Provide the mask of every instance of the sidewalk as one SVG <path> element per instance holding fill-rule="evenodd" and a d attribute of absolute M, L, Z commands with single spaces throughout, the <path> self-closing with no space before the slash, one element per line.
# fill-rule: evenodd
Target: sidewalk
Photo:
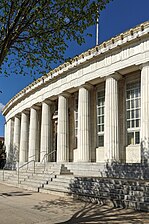
<path fill-rule="evenodd" d="M 69 198 L 64 198 L 57 196 L 46 194 L 27 191 L 23 190 L 19 188 L 11 187 L 6 185 L 0 184 L 0 224 L 63 224 L 79 224 L 88 223 L 92 224 L 96 223 L 103 224 L 138 224 L 149 223 L 149 214 L 128 209 L 116 209 L 106 206 L 96 205 L 78 201 L 74 201 Z"/>

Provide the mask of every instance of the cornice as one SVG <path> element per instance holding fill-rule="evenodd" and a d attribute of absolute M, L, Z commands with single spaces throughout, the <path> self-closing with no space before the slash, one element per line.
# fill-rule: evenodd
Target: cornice
<path fill-rule="evenodd" d="M 149 34 L 149 21 L 147 21 L 135 27 L 130 29 L 129 30 L 114 37 L 104 42 L 85 52 L 84 52 L 78 56 L 76 56 L 69 61 L 64 63 L 51 71 L 45 75 L 39 78 L 35 81 L 30 84 L 21 91 L 14 96 L 6 105 L 3 110 L 3 115 L 6 115 L 7 113 L 14 103 L 16 103 L 20 100 L 25 96 L 32 93 L 32 92 L 38 90 L 36 89 L 42 88 L 42 86 L 47 84 L 56 79 L 64 73 L 67 72 L 72 69 L 76 68 L 76 66 L 81 65 L 95 57 L 100 56 L 106 53 L 110 50 L 115 49 L 118 47 L 123 46 L 127 43 L 134 41 L 134 40 L 142 37 Z"/>

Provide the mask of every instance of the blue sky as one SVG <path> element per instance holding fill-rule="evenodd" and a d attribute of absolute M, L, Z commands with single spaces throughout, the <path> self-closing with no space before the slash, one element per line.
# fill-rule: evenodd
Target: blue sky
<path fill-rule="evenodd" d="M 105 10 L 101 12 L 99 28 L 99 43 L 104 41 L 139 24 L 145 21 L 149 20 L 149 0 L 114 0 L 109 4 L 108 4 Z M 0 93 L 0 111 L 3 106 L 16 94 L 33 81 L 33 79 L 28 72 L 28 76 L 16 75 L 14 74 L 7 78 L 0 74 L 0 90 L 2 90 L 2 93 Z M 94 36 L 86 38 L 86 43 L 79 47 L 76 43 L 69 41 L 69 47 L 66 52 L 66 57 L 73 57 L 95 46 L 95 26 L 88 29 Z M 0 136 L 3 136 L 4 130 L 4 125 L 5 119 L 0 112 Z M 41 76 L 41 74 L 37 74 L 37 78 Z"/>

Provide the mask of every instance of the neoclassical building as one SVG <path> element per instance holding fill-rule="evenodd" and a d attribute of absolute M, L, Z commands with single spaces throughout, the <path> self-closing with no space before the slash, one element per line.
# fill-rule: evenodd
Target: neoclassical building
<path fill-rule="evenodd" d="M 61 65 L 29 85 L 11 99 L 7 104 L 3 110 L 3 114 L 6 120 L 5 129 L 5 141 L 7 156 L 12 155 L 18 152 L 19 163 L 24 163 L 33 159 L 38 162 L 42 162 L 45 154 L 52 152 L 47 158 L 48 161 L 54 161 L 58 163 L 70 162 L 75 163 L 98 162 L 96 163 L 110 162 L 114 160 L 129 163 L 139 163 L 143 161 L 147 158 L 148 150 L 149 128 L 149 23 L 148 21 L 109 40 L 94 48 L 89 50 L 74 58 L 70 61 Z"/>

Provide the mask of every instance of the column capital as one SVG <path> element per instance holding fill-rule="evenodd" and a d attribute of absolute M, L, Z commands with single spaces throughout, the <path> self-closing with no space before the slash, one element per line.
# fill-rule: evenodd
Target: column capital
<path fill-rule="evenodd" d="M 115 73 L 110 75 L 106 77 L 105 78 L 106 81 L 108 78 L 112 78 L 116 80 L 117 81 L 123 78 L 123 77 L 119 72 L 115 72 Z"/>
<path fill-rule="evenodd" d="M 91 84 L 86 82 L 86 83 L 80 86 L 79 89 L 81 88 L 85 88 L 85 89 L 89 90 L 93 89 L 93 85 L 91 85 Z"/>
<path fill-rule="evenodd" d="M 49 105 L 50 105 L 54 103 L 49 99 L 46 99 L 40 103 L 45 103 Z"/>
<path fill-rule="evenodd" d="M 21 116 L 21 113 L 19 113 L 15 115 L 14 118 L 19 118 L 20 120 Z"/>
<path fill-rule="evenodd" d="M 149 67 L 149 62 L 145 62 L 147 63 L 143 63 L 139 65 L 139 69 L 142 70 L 142 68 L 147 67 Z"/>
<path fill-rule="evenodd" d="M 72 95 L 71 94 L 65 91 L 64 91 L 60 94 L 58 95 L 61 96 L 68 98 Z"/>
<path fill-rule="evenodd" d="M 21 114 L 23 113 L 27 115 L 29 115 L 30 111 L 30 109 L 26 109 L 22 111 Z"/>
<path fill-rule="evenodd" d="M 41 107 L 42 106 L 36 105 L 32 105 L 30 109 L 32 109 L 39 110 Z"/>
<path fill-rule="evenodd" d="M 14 117 L 12 117 L 8 119 L 6 123 L 7 123 L 14 120 Z"/>

